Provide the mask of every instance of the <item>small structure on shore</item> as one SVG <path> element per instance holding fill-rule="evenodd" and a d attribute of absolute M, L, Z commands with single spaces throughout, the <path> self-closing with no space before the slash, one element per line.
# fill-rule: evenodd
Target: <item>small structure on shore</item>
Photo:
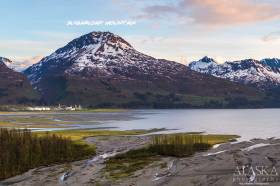
<path fill-rule="evenodd" d="M 63 106 L 59 104 L 57 107 L 53 107 L 39 106 L 31 107 L 27 107 L 26 110 L 31 111 L 53 111 L 51 110 L 56 111 L 73 111 L 82 110 L 82 109 L 81 105 L 68 106 L 64 106 L 63 104 Z"/>
<path fill-rule="evenodd" d="M 82 110 L 82 109 L 81 105 L 77 105 L 71 106 L 73 105 L 69 106 L 61 105 L 60 104 L 56 107 L 54 107 L 54 110 L 63 111 L 64 110 L 69 111 L 73 111 Z"/>
<path fill-rule="evenodd" d="M 38 106 L 34 107 L 27 107 L 26 109 L 29 111 L 49 111 L 52 109 L 49 107 L 41 107 Z"/>
<path fill-rule="evenodd" d="M 51 107 L 41 106 L 31 107 L 27 107 L 26 110 L 31 111 L 52 111 L 50 110 L 57 111 L 71 111 L 82 110 L 82 109 L 81 105 L 67 106 L 63 105 L 63 106 L 59 104 L 57 107 Z"/>

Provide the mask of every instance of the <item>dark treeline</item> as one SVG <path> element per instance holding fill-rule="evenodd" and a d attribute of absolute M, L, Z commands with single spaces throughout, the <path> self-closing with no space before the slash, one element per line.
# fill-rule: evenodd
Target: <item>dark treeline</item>
<path fill-rule="evenodd" d="M 176 135 L 159 135 L 153 136 L 152 140 L 152 144 L 150 145 L 149 150 L 156 153 L 160 155 L 175 156 L 181 157 L 182 156 L 188 156 L 193 154 L 196 152 L 205 150 L 209 149 L 212 145 L 208 142 L 208 136 L 200 135 L 189 135 L 180 134 Z"/>
<path fill-rule="evenodd" d="M 32 168 L 44 165 L 48 165 L 50 164 L 68 162 L 84 158 L 95 153 L 95 149 L 92 147 L 85 144 L 78 143 L 66 138 L 60 136 L 47 134 L 41 137 L 34 134 L 29 130 L 25 130 L 7 129 L 1 128 L 0 131 L 0 180 L 11 177 L 18 174 L 22 173 Z"/>

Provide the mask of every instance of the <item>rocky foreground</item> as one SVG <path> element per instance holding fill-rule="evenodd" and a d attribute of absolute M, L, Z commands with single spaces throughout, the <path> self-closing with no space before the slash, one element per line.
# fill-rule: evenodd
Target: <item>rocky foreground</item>
<path fill-rule="evenodd" d="M 219 186 L 242 185 L 280 185 L 280 179 L 279 175 L 280 171 L 280 139 L 255 139 L 248 141 L 223 144 L 216 146 L 207 152 L 197 153 L 193 156 L 184 158 L 164 157 L 141 170 L 136 172 L 133 176 L 118 180 L 109 179 L 103 169 L 105 167 L 104 162 L 107 158 L 126 151 L 143 147 L 148 144 L 150 140 L 149 136 L 114 136 L 110 137 L 91 137 L 86 139 L 88 143 L 96 143 L 98 155 L 91 159 L 70 163 L 72 164 L 55 165 L 47 167 L 42 167 L 31 170 L 21 175 L 2 181 L 0 185 L 29 186 L 37 186 L 42 185 L 46 186 L 67 185 L 115 185 L 130 186 L 134 185 L 141 186 L 160 185 L 183 186 L 187 185 L 202 186 L 214 185 Z"/>

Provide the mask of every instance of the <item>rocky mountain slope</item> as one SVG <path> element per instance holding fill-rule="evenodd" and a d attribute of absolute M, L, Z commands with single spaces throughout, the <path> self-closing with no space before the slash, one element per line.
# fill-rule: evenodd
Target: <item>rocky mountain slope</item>
<path fill-rule="evenodd" d="M 275 58 L 271 59 L 265 59 L 258 61 L 253 59 L 249 59 L 238 61 L 230 62 L 226 62 L 222 64 L 218 64 L 214 59 L 205 57 L 200 60 L 190 63 L 189 66 L 192 70 L 202 73 L 225 79 L 232 81 L 254 86 L 263 89 L 270 89 L 276 87 L 280 85 L 280 60 Z"/>
<path fill-rule="evenodd" d="M 12 63 L 12 61 L 6 58 L 0 57 L 0 104 L 28 104 L 32 103 L 37 102 L 39 97 L 38 96 L 36 92 L 32 89 L 32 87 L 25 76 L 23 74 L 16 72 L 8 67 L 7 65 L 8 65 Z"/>
<path fill-rule="evenodd" d="M 135 106 L 154 107 L 170 107 L 170 104 L 180 107 L 186 107 L 192 105 L 194 101 L 197 104 L 205 104 L 210 98 L 215 100 L 227 97 L 256 97 L 260 95 L 255 89 L 244 86 L 224 80 L 192 71 L 184 65 L 175 62 L 162 59 L 157 59 L 137 51 L 126 41 L 122 38 L 110 32 L 93 32 L 75 39 L 53 53 L 27 69 L 24 72 L 28 77 L 34 88 L 40 91 L 46 102 L 50 104 L 81 104 L 87 106 L 124 106 L 131 107 Z M 197 99 L 203 97 L 206 99 Z"/>

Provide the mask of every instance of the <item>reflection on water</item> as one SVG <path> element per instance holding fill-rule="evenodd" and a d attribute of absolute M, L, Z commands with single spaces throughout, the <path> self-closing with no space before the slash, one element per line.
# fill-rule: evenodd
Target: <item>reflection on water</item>
<path fill-rule="evenodd" d="M 236 134 L 242 136 L 242 139 L 251 139 L 257 137 L 267 138 L 268 137 L 280 137 L 280 109 L 237 109 L 233 110 L 229 109 L 211 109 L 190 110 L 185 109 L 181 110 L 131 110 L 124 112 L 102 113 L 70 113 L 64 114 L 60 113 L 36 114 L 28 114 L 28 116 L 51 118 L 57 121 L 67 121 L 74 123 L 71 128 L 111 128 L 115 130 L 148 129 L 156 128 L 177 129 L 179 130 L 169 130 L 168 132 L 198 132 L 230 134 Z M 8 116 L 0 115 L 0 120 Z"/>

